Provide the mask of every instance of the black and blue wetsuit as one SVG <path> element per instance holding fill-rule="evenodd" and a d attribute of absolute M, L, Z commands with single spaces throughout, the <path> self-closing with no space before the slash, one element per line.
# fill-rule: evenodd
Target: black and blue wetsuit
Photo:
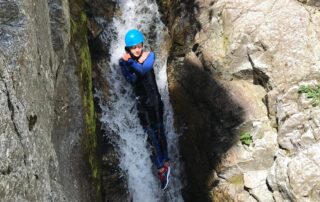
<path fill-rule="evenodd" d="M 153 66 L 155 58 L 155 54 L 151 51 L 145 61 L 141 64 L 136 60 L 131 58 L 127 61 L 120 59 L 119 63 L 122 72 L 127 81 L 133 85 L 135 94 L 137 99 L 137 104 L 138 114 L 141 124 L 148 135 L 148 140 L 154 148 L 154 162 L 158 169 L 162 167 L 165 161 L 169 161 L 167 150 L 167 143 L 163 125 L 163 104 L 156 82 Z"/>

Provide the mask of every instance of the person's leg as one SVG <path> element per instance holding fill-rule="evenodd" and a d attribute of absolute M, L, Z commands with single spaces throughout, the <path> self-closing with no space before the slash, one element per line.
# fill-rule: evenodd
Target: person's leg
<path fill-rule="evenodd" d="M 169 161 L 167 149 L 167 143 L 163 125 L 163 104 L 160 98 L 160 96 L 156 96 L 152 98 L 155 100 L 152 105 L 148 106 L 148 114 L 151 124 L 152 131 L 149 133 L 152 134 L 153 144 L 158 154 L 156 159 L 157 161 L 158 173 L 161 184 L 161 189 L 166 189 L 167 186 L 169 181 L 170 171 Z"/>
<path fill-rule="evenodd" d="M 162 101 L 160 95 L 156 95 L 154 99 L 156 100 L 154 110 L 155 115 L 154 116 L 154 120 L 151 115 L 151 120 L 153 120 L 154 124 L 153 123 L 152 128 L 154 128 L 158 136 L 161 148 L 161 149 L 163 156 L 165 162 L 169 161 L 168 155 L 167 142 L 166 134 L 164 129 L 163 120 L 164 106 Z"/>
<path fill-rule="evenodd" d="M 150 108 L 146 106 L 146 104 L 142 102 L 138 102 L 137 104 L 138 114 L 140 121 L 141 124 L 145 132 L 147 133 L 148 137 L 148 141 L 149 143 L 152 147 L 152 159 L 155 165 L 158 169 L 162 167 L 163 167 L 163 158 L 162 151 L 160 146 L 159 139 L 155 131 L 151 126 L 152 126 L 152 120 L 155 119 L 151 116 L 150 115 Z"/>
<path fill-rule="evenodd" d="M 159 140 L 156 133 L 155 133 L 154 129 L 150 128 L 146 128 L 145 130 L 148 135 L 148 142 L 149 140 L 152 146 L 153 150 L 154 157 L 153 155 L 153 157 L 154 163 L 159 170 L 162 166 L 163 167 L 164 162 L 163 160 L 164 158 L 161 149 L 160 145 Z"/>
<path fill-rule="evenodd" d="M 160 148 L 162 158 L 162 162 L 166 162 L 169 161 L 167 149 L 167 142 L 163 124 L 163 103 L 160 97 L 158 96 L 153 97 L 153 99 L 157 101 L 154 101 L 152 106 L 148 107 L 148 115 L 150 119 L 151 125 L 155 132 L 156 138 Z"/>
<path fill-rule="evenodd" d="M 163 160 L 164 162 L 168 162 L 169 160 L 168 154 L 167 139 L 165 133 L 163 124 L 159 123 L 157 124 L 156 124 L 152 127 L 154 128 L 158 139 L 160 144 L 160 148 L 162 153 Z"/>

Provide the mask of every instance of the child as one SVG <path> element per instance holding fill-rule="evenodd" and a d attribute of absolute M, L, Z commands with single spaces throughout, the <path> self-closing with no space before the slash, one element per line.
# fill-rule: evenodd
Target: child
<path fill-rule="evenodd" d="M 161 187 L 163 190 L 167 187 L 169 179 L 170 171 L 166 137 L 164 133 L 163 120 L 163 104 L 157 85 L 153 68 L 155 58 L 155 54 L 152 52 L 144 52 L 143 49 L 144 36 L 139 30 L 133 29 L 128 31 L 125 37 L 125 41 L 126 45 L 125 48 L 126 53 L 122 57 L 119 62 L 123 75 L 128 82 L 132 84 L 137 100 L 138 115 L 142 126 L 148 135 L 148 140 L 151 144 L 153 146 L 154 162 L 158 169 L 159 178 L 161 183 Z"/>

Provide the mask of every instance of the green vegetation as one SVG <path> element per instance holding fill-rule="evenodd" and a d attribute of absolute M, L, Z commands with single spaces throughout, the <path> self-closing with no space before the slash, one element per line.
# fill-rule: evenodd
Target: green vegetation
<path fill-rule="evenodd" d="M 301 95 L 301 93 L 305 93 L 308 99 L 310 99 L 312 104 L 313 105 L 315 106 L 320 105 L 320 85 L 314 86 L 309 86 L 303 85 L 301 86 L 300 86 L 298 91 Z"/>
<path fill-rule="evenodd" d="M 244 132 L 246 133 L 241 133 L 240 136 L 240 140 L 242 144 L 249 146 L 253 141 L 251 134 L 248 132 Z"/>
<path fill-rule="evenodd" d="M 91 176 L 95 190 L 95 201 L 102 201 L 101 172 L 101 168 L 98 151 L 99 149 L 98 139 L 96 131 L 96 118 L 94 106 L 93 94 L 92 90 L 93 86 L 92 81 L 92 70 L 91 57 L 87 37 L 87 18 L 84 12 L 84 0 L 70 0 L 70 6 L 71 16 L 70 20 L 71 30 L 71 45 L 76 55 L 77 61 L 77 66 L 76 73 L 78 77 L 79 81 L 79 86 L 81 93 L 83 109 L 84 125 L 84 134 L 82 134 L 82 147 L 84 155 L 88 162 L 88 164 L 91 170 Z"/>
<path fill-rule="evenodd" d="M 71 36 L 74 36 L 75 35 L 78 28 L 76 23 L 71 17 L 70 19 L 70 23 L 71 29 L 70 27 L 71 31 Z"/>
<path fill-rule="evenodd" d="M 239 175 L 236 175 L 229 178 L 228 180 L 231 184 L 243 186 L 244 183 L 243 174 Z"/>

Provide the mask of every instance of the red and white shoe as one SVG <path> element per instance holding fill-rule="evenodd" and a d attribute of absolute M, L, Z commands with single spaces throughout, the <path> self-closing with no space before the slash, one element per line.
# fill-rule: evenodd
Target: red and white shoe
<path fill-rule="evenodd" d="M 158 173 L 161 184 L 161 189 L 164 190 L 167 188 L 169 181 L 170 171 L 170 167 L 168 163 L 167 163 L 163 166 L 164 170 L 163 168 L 162 171 Z"/>

